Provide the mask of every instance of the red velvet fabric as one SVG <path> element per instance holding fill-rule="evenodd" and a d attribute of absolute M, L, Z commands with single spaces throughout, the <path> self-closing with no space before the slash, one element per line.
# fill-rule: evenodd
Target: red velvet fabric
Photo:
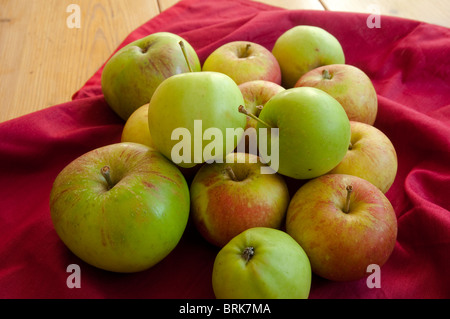
<path fill-rule="evenodd" d="M 368 288 L 365 279 L 353 282 L 333 282 L 314 276 L 310 298 L 450 298 L 450 292 L 450 81 L 450 29 L 410 20 L 381 16 L 381 28 L 368 28 L 365 21 L 369 15 L 318 11 L 286 10 L 244 0 L 225 1 L 185 0 L 152 19 L 130 34 L 120 46 L 154 32 L 169 31 L 184 37 L 197 50 L 201 63 L 218 46 L 233 40 L 250 40 L 271 49 L 278 36 L 291 27 L 302 24 L 319 26 L 331 32 L 342 44 L 348 64 L 358 66 L 370 76 L 378 93 L 379 111 L 375 125 L 389 137 L 397 150 L 399 167 L 395 182 L 387 194 L 398 216 L 398 239 L 393 254 L 381 270 L 381 288 Z M 0 298 L 214 298 L 211 283 L 212 266 L 218 249 L 206 243 L 190 223 L 179 244 L 169 256 L 148 271 L 132 274 L 115 274 L 91 267 L 72 254 L 58 238 L 51 222 L 49 210 L 49 194 L 55 177 L 68 163 L 89 150 L 119 141 L 124 122 L 110 110 L 101 93 L 100 68 L 71 101 L 0 124 Z M 70 274 L 65 270 L 69 264 L 78 264 L 81 269 L 81 288 L 67 288 L 66 280 Z"/>

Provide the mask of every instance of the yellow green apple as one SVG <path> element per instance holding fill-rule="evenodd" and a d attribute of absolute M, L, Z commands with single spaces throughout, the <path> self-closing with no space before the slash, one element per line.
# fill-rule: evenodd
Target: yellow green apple
<path fill-rule="evenodd" d="M 215 259 L 213 267 L 212 280 L 214 295 L 219 299 L 307 299 L 310 293 L 312 276 L 310 263 L 307 255 L 300 245 L 288 234 L 280 230 L 262 227 L 254 227 L 239 234 L 220 250 Z"/>
<path fill-rule="evenodd" d="M 292 88 L 301 76 L 307 72 L 322 65 L 335 64 L 345 64 L 345 56 L 341 45 L 337 38 L 325 29 L 316 26 L 302 25 L 298 25 L 286 31 L 277 38 L 272 51 L 280 66 L 282 75 L 282 85 L 286 88 Z"/>
<path fill-rule="evenodd" d="M 177 245 L 187 225 L 190 204 L 189 189 L 185 179 L 176 166 L 165 158 L 158 152 L 144 145 L 136 143 L 117 143 L 95 149 L 75 159 L 62 170 L 55 179 L 50 195 L 50 208 L 51 218 L 56 232 L 65 245 L 76 255 L 90 265 L 113 272 L 136 272 L 150 268 L 166 257 Z"/>
<path fill-rule="evenodd" d="M 122 119 L 126 120 L 136 109 L 149 102 L 155 90 L 163 80 L 173 75 L 189 71 L 185 58 L 179 46 L 180 40 L 185 43 L 187 57 L 193 71 L 201 71 L 201 66 L 198 57 L 193 47 L 181 37 L 175 34 L 168 32 L 157 32 L 132 42 L 120 49 L 107 61 L 102 72 L 101 81 L 101 85 L 104 96 L 108 104 Z"/>

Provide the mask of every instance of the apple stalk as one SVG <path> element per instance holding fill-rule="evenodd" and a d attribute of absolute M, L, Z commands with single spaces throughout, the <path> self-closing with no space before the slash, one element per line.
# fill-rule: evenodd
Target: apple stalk
<path fill-rule="evenodd" d="M 322 75 L 323 79 L 330 80 L 332 79 L 332 77 L 328 70 L 326 69 L 325 69 L 322 71 Z"/>
<path fill-rule="evenodd" d="M 186 61 L 186 63 L 190 72 L 194 72 L 193 71 L 188 59 L 187 54 L 184 43 L 183 41 L 179 41 L 179 44 L 182 51 L 184 57 Z"/>
<path fill-rule="evenodd" d="M 264 121 L 260 119 L 260 118 L 249 112 L 248 111 L 243 105 L 240 105 L 239 108 L 239 112 L 246 115 L 255 120 L 259 122 L 265 126 L 269 128 L 273 128 L 273 127 Z"/>
<path fill-rule="evenodd" d="M 236 181 L 237 181 L 237 178 L 233 170 L 230 166 L 228 166 L 225 168 L 227 173 L 231 180 Z"/>
<path fill-rule="evenodd" d="M 246 247 L 242 253 L 242 258 L 248 263 L 250 260 L 254 255 L 254 247 L 250 246 L 248 247 Z"/>
<path fill-rule="evenodd" d="M 353 190 L 353 187 L 350 185 L 349 185 L 346 187 L 347 193 L 345 205 L 344 211 L 346 214 L 349 213 L 350 209 L 350 197 Z"/>
<path fill-rule="evenodd" d="M 105 179 L 107 183 L 108 189 L 108 190 L 112 188 L 114 185 L 114 184 L 111 179 L 110 172 L 110 167 L 107 165 L 106 165 L 102 167 L 100 171 L 102 175 Z"/>

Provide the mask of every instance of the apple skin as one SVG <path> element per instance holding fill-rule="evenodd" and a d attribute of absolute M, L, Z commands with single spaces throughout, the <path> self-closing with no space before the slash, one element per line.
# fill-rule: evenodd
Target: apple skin
<path fill-rule="evenodd" d="M 278 169 L 271 163 L 270 159 L 261 154 L 265 163 L 269 163 L 274 170 L 283 175 L 297 179 L 310 179 L 325 174 L 335 167 L 344 157 L 347 152 L 350 139 L 350 124 L 347 116 L 343 108 L 335 99 L 325 92 L 315 88 L 303 87 L 288 89 L 277 94 L 266 103 L 258 118 L 275 128 L 279 128 L 279 135 L 274 137 L 269 133 L 267 137 L 268 143 L 268 149 L 272 149 L 273 139 L 278 139 L 279 147 L 279 165 Z M 261 139 L 259 129 L 266 126 L 258 122 L 257 129 L 258 139 Z"/>
<path fill-rule="evenodd" d="M 148 146 L 153 147 L 152 139 L 150 135 L 148 124 L 148 108 L 149 104 L 148 103 L 138 108 L 138 109 L 133 112 L 126 122 L 123 129 L 121 137 L 121 142 L 131 142 L 143 144 Z"/>
<path fill-rule="evenodd" d="M 219 299 L 308 299 L 310 290 L 312 273 L 309 259 L 300 245 L 291 237 L 283 231 L 271 228 L 257 227 L 247 230 L 236 236 L 218 252 L 213 266 L 212 283 L 215 296 Z M 247 247 L 253 247 L 253 256 L 248 260 L 245 252 Z"/>
<path fill-rule="evenodd" d="M 286 89 L 292 88 L 301 76 L 307 72 L 322 65 L 335 64 L 345 64 L 345 56 L 341 45 L 337 39 L 329 32 L 319 27 L 304 25 L 299 25 L 288 30 L 278 37 L 274 45 L 272 52 L 280 65 L 282 76 L 282 84 Z"/>
<path fill-rule="evenodd" d="M 318 88 L 326 92 L 335 98 L 343 107 L 351 121 L 356 121 L 365 123 L 371 125 L 375 124 L 378 108 L 378 103 L 377 94 L 373 85 L 369 77 L 360 69 L 354 66 L 345 64 L 333 64 L 316 68 L 303 75 L 294 86 L 299 87 L 305 86 Z"/>
<path fill-rule="evenodd" d="M 351 146 L 341 162 L 328 173 L 333 174 L 345 174 L 357 176 L 369 181 L 377 187 L 385 194 L 392 185 L 396 177 L 398 166 L 398 162 L 396 152 L 392 143 L 384 133 L 375 127 L 361 122 L 350 121 L 351 129 Z"/>
<path fill-rule="evenodd" d="M 245 82 L 256 80 L 264 80 L 273 82 L 277 84 L 281 84 L 281 71 L 278 62 L 271 52 L 263 46 L 253 42 L 245 41 L 234 41 L 225 44 L 218 48 L 209 55 L 205 61 L 202 68 L 203 71 L 212 71 L 224 73 L 231 77 L 237 84 L 241 84 Z"/>
<path fill-rule="evenodd" d="M 382 266 L 388 260 L 395 246 L 397 234 L 397 222 L 395 212 L 390 202 L 381 191 L 368 181 L 355 176 L 340 174 L 329 174 L 309 181 L 300 188 L 293 197 L 289 206 L 286 219 L 286 230 L 302 247 L 308 255 L 314 273 L 324 278 L 335 281 L 350 281 L 360 279 L 368 275 L 367 270 L 368 265 L 375 264 Z M 344 212 L 346 204 L 347 192 L 346 188 L 350 184 L 353 188 L 350 198 L 350 208 L 348 213 Z"/>
<path fill-rule="evenodd" d="M 167 32 L 157 32 L 135 41 L 118 50 L 106 63 L 102 72 L 101 85 L 104 96 L 108 104 L 125 122 L 128 118 L 136 109 L 149 102 L 155 90 L 163 80 L 173 75 L 189 71 L 187 64 L 179 44 L 180 40 L 184 42 L 188 58 L 193 71 L 201 71 L 201 64 L 195 51 L 191 45 L 181 37 L 175 34 Z"/>
<path fill-rule="evenodd" d="M 257 155 L 242 153 L 228 153 L 225 163 L 206 164 L 199 169 L 190 186 L 191 202 L 191 216 L 197 229 L 207 241 L 217 246 L 222 247 L 234 237 L 246 229 L 254 227 L 261 227 L 280 228 L 284 222 L 285 215 L 289 202 L 289 192 L 283 177 L 277 174 L 261 174 L 260 169 L 263 165 Z M 228 166 L 235 174 L 236 179 L 227 171 Z"/>
<path fill-rule="evenodd" d="M 181 128 L 186 129 L 190 132 L 191 153 L 189 162 L 176 163 L 181 167 L 188 168 L 204 162 L 217 159 L 222 160 L 226 155 L 234 150 L 241 139 L 246 123 L 246 116 L 239 112 L 238 107 L 244 104 L 243 96 L 237 84 L 227 75 L 217 72 L 192 72 L 175 75 L 165 80 L 156 90 L 150 102 L 148 116 L 149 128 L 155 147 L 165 156 L 175 162 L 172 156 L 172 148 L 185 139 L 172 139 L 172 135 L 175 129 Z M 218 150 L 214 157 L 205 157 L 203 152 L 205 148 L 212 141 L 203 139 L 201 147 L 202 154 L 198 154 L 201 158 L 197 162 L 195 151 L 195 120 L 200 120 L 202 125 L 202 138 L 205 131 L 209 128 L 219 129 L 222 133 L 222 150 Z M 241 128 L 242 132 L 236 135 L 232 144 L 227 145 L 226 128 Z"/>
<path fill-rule="evenodd" d="M 278 93 L 285 90 L 282 86 L 270 81 L 260 80 L 253 80 L 255 81 L 250 81 L 240 84 L 239 87 L 243 96 L 246 108 L 248 112 L 258 116 L 267 101 Z M 257 121 L 249 116 L 247 116 L 247 122 L 245 127 L 246 133 L 245 138 L 241 138 L 240 144 L 245 144 L 242 146 L 238 144 L 238 150 L 244 150 L 248 153 L 253 153 L 257 155 L 257 147 L 258 143 L 256 131 Z M 251 140 L 253 140 L 256 146 L 254 150 L 250 149 Z M 250 128 L 255 130 L 246 130 Z"/>
<path fill-rule="evenodd" d="M 136 272 L 150 268 L 168 255 L 178 243 L 187 225 L 190 206 L 189 188 L 183 176 L 175 165 L 154 150 L 144 145 L 135 143 L 116 143 L 93 150 L 79 157 L 66 166 L 55 179 L 50 196 L 50 209 L 52 222 L 59 237 L 72 252 L 87 263 L 102 269 L 115 272 Z M 106 180 L 100 171 L 107 164 L 110 168 L 110 174 L 113 187 L 109 188 Z"/>

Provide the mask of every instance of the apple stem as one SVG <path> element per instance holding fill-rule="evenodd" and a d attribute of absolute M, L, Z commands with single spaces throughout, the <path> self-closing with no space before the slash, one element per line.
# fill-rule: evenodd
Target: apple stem
<path fill-rule="evenodd" d="M 112 188 L 114 185 L 111 179 L 110 172 L 110 167 L 107 165 L 106 165 L 102 167 L 100 171 L 102 175 L 105 179 L 108 185 L 108 190 Z"/>
<path fill-rule="evenodd" d="M 242 254 L 243 259 L 248 263 L 250 260 L 254 255 L 254 247 L 250 247 L 252 246 L 245 248 Z"/>
<path fill-rule="evenodd" d="M 251 44 L 247 44 L 245 48 L 245 52 L 244 57 L 248 57 L 249 53 L 248 52 L 251 46 Z"/>
<path fill-rule="evenodd" d="M 349 144 L 348 150 L 352 150 L 353 146 L 351 142 Z"/>
<path fill-rule="evenodd" d="M 332 77 L 327 69 L 325 69 L 322 71 L 322 75 L 323 79 L 327 79 L 330 80 Z"/>
<path fill-rule="evenodd" d="M 353 190 L 352 186 L 350 185 L 349 184 L 346 188 L 347 192 L 347 194 L 345 206 L 344 212 L 347 213 L 349 213 L 350 209 L 350 197 Z"/>
<path fill-rule="evenodd" d="M 189 62 L 186 51 L 185 46 L 183 41 L 179 41 L 179 44 L 183 54 L 186 61 L 186 63 L 190 72 L 194 72 L 193 71 Z"/>
<path fill-rule="evenodd" d="M 231 180 L 236 181 L 237 181 L 237 178 L 234 172 L 230 166 L 228 166 L 225 168 Z"/>
<path fill-rule="evenodd" d="M 261 123 L 265 126 L 270 128 L 274 128 L 273 127 L 253 114 L 249 112 L 248 111 L 243 105 L 240 105 L 239 108 L 239 112 L 248 116 L 257 121 Z"/>

